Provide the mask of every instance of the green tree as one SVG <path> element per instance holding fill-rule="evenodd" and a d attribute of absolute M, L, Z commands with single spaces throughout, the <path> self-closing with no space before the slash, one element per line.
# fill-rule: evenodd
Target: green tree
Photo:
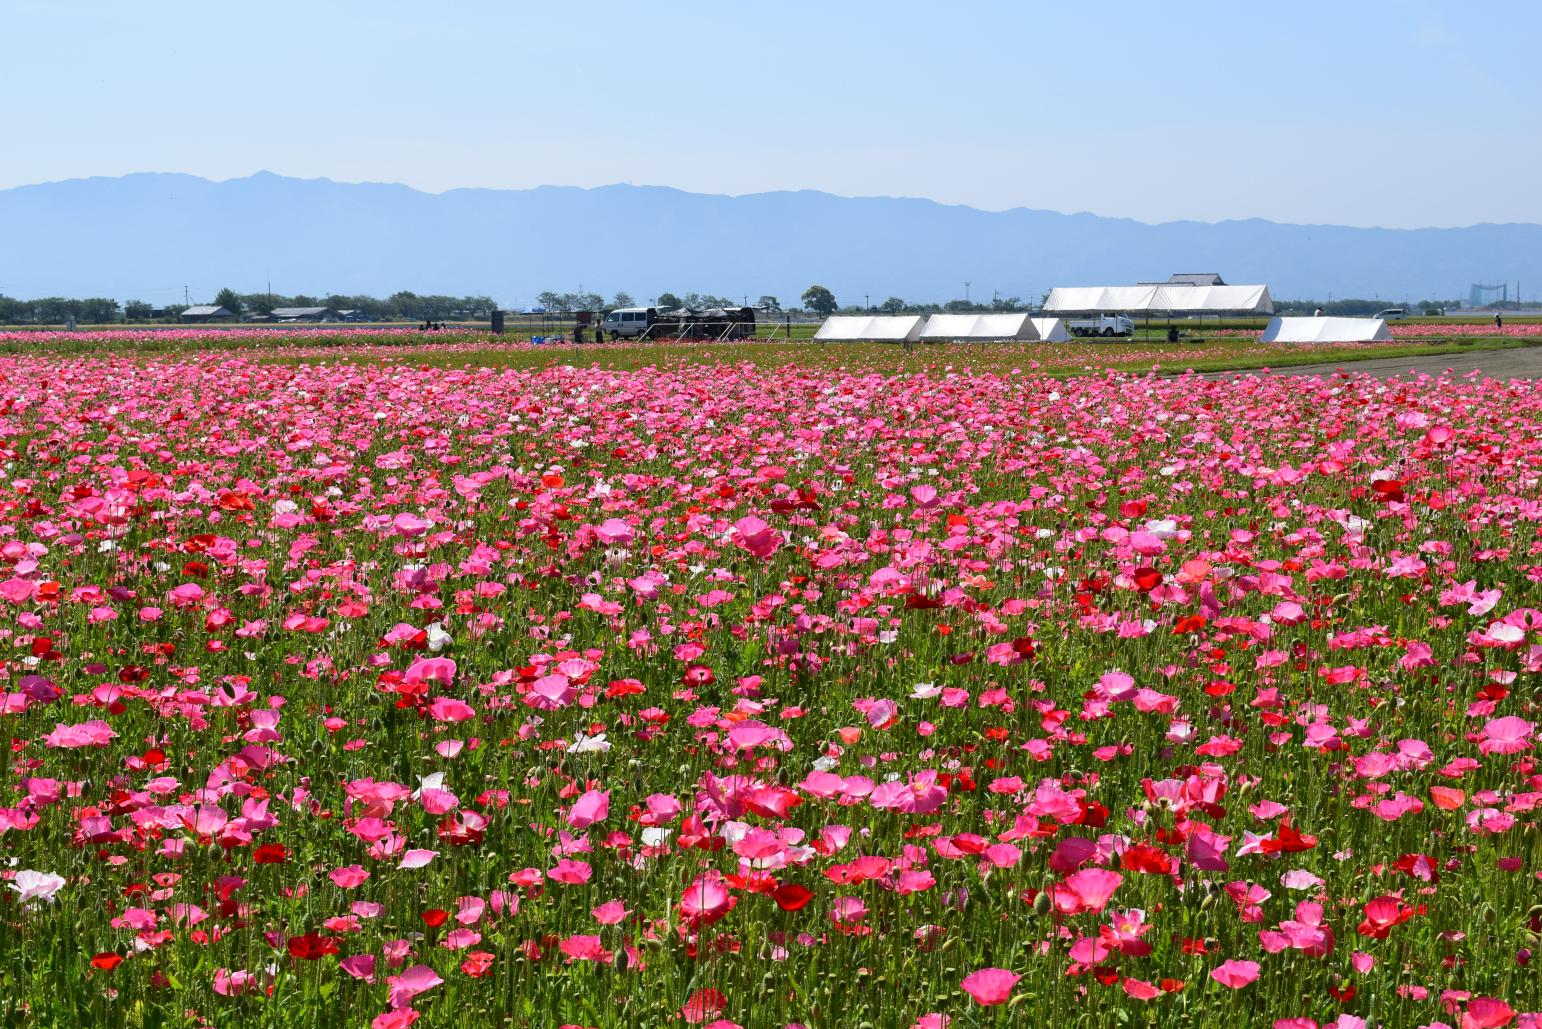
<path fill-rule="evenodd" d="M 756 306 L 768 312 L 778 313 L 782 310 L 778 297 L 771 295 L 761 295 L 758 300 Z"/>
<path fill-rule="evenodd" d="M 891 296 L 880 305 L 880 309 L 887 313 L 892 315 L 902 313 L 906 308 L 906 303 L 902 298 Z"/>
<path fill-rule="evenodd" d="M 89 324 L 104 324 L 118 321 L 120 313 L 119 304 L 115 298 L 85 298 L 78 303 L 78 317 L 81 322 Z"/>
<path fill-rule="evenodd" d="M 216 306 L 224 307 L 233 314 L 240 315 L 244 310 L 242 301 L 239 295 L 229 287 L 225 287 L 218 292 L 213 301 Z"/>
<path fill-rule="evenodd" d="M 124 316 L 127 321 L 149 320 L 154 308 L 149 303 L 139 300 L 130 300 L 124 304 Z"/>
<path fill-rule="evenodd" d="M 33 321 L 44 324 L 62 324 L 72 319 L 79 320 L 79 301 L 60 297 L 47 297 L 33 301 Z"/>
<path fill-rule="evenodd" d="M 661 309 L 673 309 L 683 306 L 679 297 L 670 292 L 666 291 L 658 296 L 656 300 L 656 306 Z"/>
<path fill-rule="evenodd" d="M 618 291 L 614 296 L 611 302 L 611 309 L 629 308 L 635 305 L 635 301 L 631 295 L 624 291 Z"/>
<path fill-rule="evenodd" d="M 838 304 L 834 295 L 828 288 L 817 284 L 811 286 L 801 294 L 801 299 L 805 307 L 811 311 L 824 316 L 828 316 L 837 310 Z"/>

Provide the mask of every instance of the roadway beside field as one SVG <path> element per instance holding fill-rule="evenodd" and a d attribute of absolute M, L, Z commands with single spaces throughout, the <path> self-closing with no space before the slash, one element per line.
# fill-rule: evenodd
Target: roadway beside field
<path fill-rule="evenodd" d="M 1474 373 L 1500 380 L 1542 378 L 1542 347 L 1520 347 L 1510 349 L 1366 359 L 1338 363 L 1330 362 L 1292 366 L 1271 370 L 1253 369 L 1209 373 L 1209 377 L 1223 377 L 1266 374 L 1308 377 L 1333 375 L 1338 372 L 1387 378 L 1422 375 L 1437 376 L 1448 373 L 1458 377 Z"/>

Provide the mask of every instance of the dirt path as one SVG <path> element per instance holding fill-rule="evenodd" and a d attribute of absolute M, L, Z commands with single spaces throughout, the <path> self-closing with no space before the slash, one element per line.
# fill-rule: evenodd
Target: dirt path
<path fill-rule="evenodd" d="M 1407 375 L 1423 375 L 1438 376 L 1447 372 L 1458 377 L 1474 373 L 1500 380 L 1542 378 L 1542 347 L 1525 347 L 1516 349 L 1450 353 L 1425 357 L 1419 356 L 1353 361 L 1340 364 L 1326 363 L 1289 367 L 1272 370 L 1267 374 L 1290 376 L 1330 376 L 1340 371 L 1350 374 L 1364 374 L 1385 378 Z M 1213 373 L 1210 377 L 1261 374 L 1256 370 Z"/>

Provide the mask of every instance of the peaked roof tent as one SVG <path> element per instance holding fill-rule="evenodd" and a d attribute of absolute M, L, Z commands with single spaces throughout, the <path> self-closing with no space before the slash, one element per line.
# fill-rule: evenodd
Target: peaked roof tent
<path fill-rule="evenodd" d="M 1067 342 L 1073 339 L 1067 328 L 1064 319 L 1055 317 L 1035 317 L 1031 319 L 1040 340 L 1047 342 Z"/>
<path fill-rule="evenodd" d="M 1379 318 L 1327 317 L 1274 317 L 1260 337 L 1260 342 L 1303 343 L 1388 341 L 1393 338 L 1384 320 Z"/>
<path fill-rule="evenodd" d="M 922 316 L 832 316 L 827 318 L 816 333 L 814 339 L 826 341 L 862 341 L 911 342 L 920 338 L 923 322 Z"/>
<path fill-rule="evenodd" d="M 980 341 L 1037 340 L 1040 336 L 1036 325 L 1027 313 L 1009 313 L 1005 314 L 936 314 L 929 317 L 921 331 L 920 340 L 927 341 L 975 340 Z"/>
<path fill-rule="evenodd" d="M 1157 313 L 1231 313 L 1272 314 L 1275 307 L 1265 285 L 1207 286 L 1158 284 L 1149 285 L 1098 287 L 1057 287 L 1052 290 L 1043 308 L 1046 313 L 1074 313 L 1119 312 L 1146 314 Z"/>

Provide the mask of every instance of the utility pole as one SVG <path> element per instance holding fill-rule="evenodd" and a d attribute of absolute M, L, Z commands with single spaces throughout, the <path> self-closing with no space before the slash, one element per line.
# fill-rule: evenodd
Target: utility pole
<path fill-rule="evenodd" d="M 184 298 L 185 306 L 190 306 L 188 286 L 185 283 L 184 288 Z"/>
<path fill-rule="evenodd" d="M 967 280 L 965 282 L 965 299 L 967 305 L 970 301 L 970 292 L 971 282 Z"/>

